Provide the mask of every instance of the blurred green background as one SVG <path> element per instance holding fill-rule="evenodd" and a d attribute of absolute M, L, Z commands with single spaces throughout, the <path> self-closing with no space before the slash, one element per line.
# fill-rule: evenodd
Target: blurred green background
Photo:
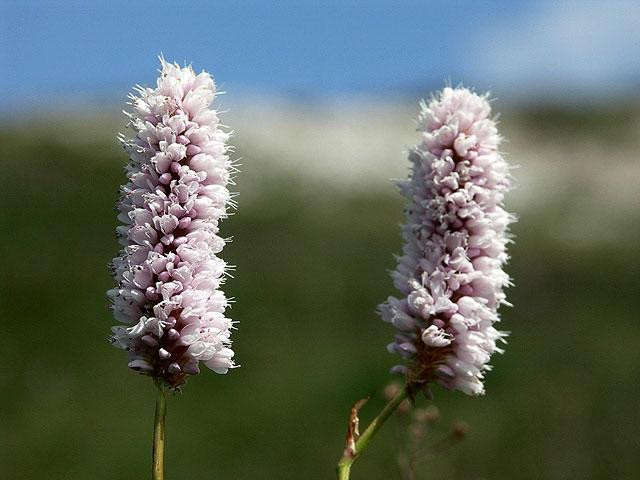
<path fill-rule="evenodd" d="M 504 355 L 493 357 L 484 398 L 433 389 L 440 416 L 423 441 L 430 452 L 419 459 L 415 480 L 640 479 L 640 95 L 640 2 L 631 0 L 517 0 L 473 1 L 374 0 L 184 1 L 0 0 L 0 89 L 0 226 L 0 315 L 6 327 L 0 337 L 0 479 L 101 480 L 148 478 L 155 391 L 151 381 L 126 369 L 126 355 L 106 342 L 113 321 L 104 292 L 113 285 L 107 266 L 117 251 L 114 208 L 126 158 L 115 139 L 126 123 L 119 111 L 132 84 L 153 85 L 158 55 L 211 72 L 226 94 L 216 101 L 224 122 L 236 132 L 232 142 L 243 165 L 237 186 L 240 208 L 223 226 L 223 235 L 235 237 L 222 256 L 238 268 L 224 290 L 236 300 L 229 316 L 240 323 L 233 337 L 239 368 L 222 377 L 208 371 L 188 382 L 183 394 L 169 400 L 166 480 L 331 479 L 342 449 L 350 407 L 358 398 L 373 394 L 360 415 L 364 424 L 380 410 L 394 357 L 385 351 L 394 331 L 375 314 L 376 306 L 395 292 L 388 274 L 401 247 L 402 200 L 389 179 L 406 177 L 408 164 L 403 150 L 419 141 L 415 128 L 418 100 L 448 82 L 493 91 L 508 156 L 519 184 L 507 199 L 507 208 L 519 215 L 508 271 L 516 284 L 506 292 L 514 307 L 502 309 L 502 328 L 512 332 Z M 397 465 L 409 436 L 407 418 L 393 418 L 353 470 L 352 480 L 409 479 Z M 451 430 L 460 420 L 470 425 L 466 439 L 447 449 Z M 421 397 L 418 409 L 431 404 Z"/>
<path fill-rule="evenodd" d="M 167 479 L 333 479 L 334 466 L 341 453 L 349 408 L 356 399 L 374 393 L 360 415 L 365 423 L 382 405 L 381 391 L 392 378 L 386 373 L 396 359 L 384 350 L 394 333 L 373 311 L 394 290 L 386 272 L 394 266 L 392 254 L 401 251 L 402 200 L 386 177 L 403 175 L 407 165 L 401 150 L 418 139 L 411 123 L 417 108 L 411 103 L 353 105 L 344 103 L 329 107 L 291 104 L 241 108 L 224 119 L 238 131 L 233 141 L 243 165 L 238 181 L 241 208 L 223 225 L 223 233 L 235 237 L 223 256 L 238 268 L 224 290 L 237 300 L 229 314 L 241 323 L 233 338 L 240 368 L 222 377 L 207 371 L 189 381 L 183 393 L 169 400 Z M 638 200 L 640 111 L 635 105 L 562 109 L 498 104 L 511 163 L 522 165 L 515 173 L 520 184 L 507 203 L 519 216 L 508 270 L 517 284 L 507 292 L 515 308 L 503 309 L 503 328 L 512 332 L 505 355 L 494 357 L 485 397 L 473 398 L 434 389 L 441 417 L 425 444 L 436 444 L 458 419 L 470 424 L 469 436 L 458 445 L 420 460 L 418 479 L 632 479 L 639 472 L 640 324 L 638 318 L 640 209 Z M 5 365 L 1 374 L 0 462 L 3 479 L 131 479 L 148 477 L 154 397 L 153 382 L 126 369 L 126 356 L 106 343 L 113 320 L 106 306 L 105 291 L 113 285 L 106 266 L 116 252 L 114 207 L 126 157 L 113 138 L 125 122 L 108 108 L 84 114 L 40 114 L 24 122 L 3 122 L 0 137 L 2 160 L 1 315 L 6 327 L 0 340 Z M 401 478 L 396 462 L 404 427 L 394 418 L 354 468 L 353 479 Z M 374 136 L 356 130 L 365 118 L 373 119 Z M 321 163 L 330 156 L 335 165 Z"/>

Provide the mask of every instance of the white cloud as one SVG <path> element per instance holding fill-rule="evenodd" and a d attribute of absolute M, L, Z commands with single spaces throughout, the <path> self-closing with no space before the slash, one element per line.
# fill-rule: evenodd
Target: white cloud
<path fill-rule="evenodd" d="M 502 88 L 518 89 L 522 86 L 537 89 L 551 87 L 562 93 L 577 93 L 594 90 L 613 92 L 640 84 L 640 2 L 595 1 L 557 2 L 538 3 L 536 8 L 509 22 L 491 25 L 475 42 L 474 57 L 477 63 L 475 67 L 484 81 Z"/>

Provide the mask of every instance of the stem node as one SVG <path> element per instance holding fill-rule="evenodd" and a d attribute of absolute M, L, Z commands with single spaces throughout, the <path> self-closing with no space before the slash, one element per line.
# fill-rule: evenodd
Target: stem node
<path fill-rule="evenodd" d="M 349 480 L 349 477 L 352 464 L 357 460 L 372 439 L 384 423 L 404 400 L 408 394 L 408 387 L 404 386 L 385 406 L 382 410 L 371 422 L 360 436 L 357 436 L 358 417 L 357 416 L 359 408 L 366 402 L 366 399 L 361 400 L 355 404 L 352 409 L 347 436 L 347 444 L 342 456 L 338 463 L 337 470 L 337 476 L 338 480 Z"/>

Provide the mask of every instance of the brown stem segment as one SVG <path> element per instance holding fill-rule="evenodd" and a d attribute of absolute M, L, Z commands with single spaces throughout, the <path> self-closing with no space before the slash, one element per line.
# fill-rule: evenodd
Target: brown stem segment
<path fill-rule="evenodd" d="M 152 480 L 164 480 L 164 461 L 165 439 L 166 402 L 166 391 L 164 386 L 157 384 L 158 392 L 156 400 L 156 406 L 154 424 L 152 459 Z"/>
<path fill-rule="evenodd" d="M 385 406 L 382 410 L 371 422 L 360 436 L 355 441 L 353 448 L 346 448 L 338 464 L 337 471 L 337 476 L 338 480 L 349 480 L 351 466 L 359 457 L 375 435 L 385 422 L 408 395 L 408 387 L 404 386 Z"/>

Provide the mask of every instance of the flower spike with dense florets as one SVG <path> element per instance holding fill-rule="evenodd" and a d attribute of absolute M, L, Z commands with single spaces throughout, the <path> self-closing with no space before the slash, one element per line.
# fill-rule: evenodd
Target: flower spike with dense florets
<path fill-rule="evenodd" d="M 398 331 L 389 350 L 407 359 L 410 364 L 392 369 L 406 374 L 410 391 L 426 387 L 432 382 L 473 395 L 484 394 L 483 376 L 492 353 L 501 351 L 495 343 L 507 335 L 494 328 L 500 304 L 507 304 L 503 290 L 511 282 L 503 267 L 507 260 L 506 245 L 509 241 L 508 226 L 515 218 L 503 209 L 503 199 L 511 184 L 508 165 L 499 151 L 500 138 L 486 96 L 480 96 L 464 88 L 446 88 L 427 104 L 422 103 L 419 125 L 423 141 L 410 152 L 412 167 L 410 180 L 399 182 L 400 191 L 408 200 L 403 236 L 405 244 L 396 269 L 392 275 L 395 287 L 402 293 L 400 298 L 391 297 L 379 308 L 383 319 L 393 324 Z"/>
<path fill-rule="evenodd" d="M 121 139 L 131 158 L 125 169 L 129 181 L 121 189 L 121 196 L 117 207 L 122 225 L 116 229 L 123 248 L 111 265 L 118 286 L 108 292 L 115 318 L 124 325 L 113 326 L 112 344 L 128 351 L 130 368 L 152 377 L 160 384 L 175 388 L 181 386 L 188 376 L 199 373 L 199 361 L 219 374 L 234 366 L 229 337 L 233 322 L 223 315 L 229 302 L 219 288 L 228 267 L 217 255 L 226 242 L 218 235 L 220 220 L 227 217 L 227 207 L 235 205 L 227 186 L 233 166 L 227 154 L 229 149 L 226 143 L 230 134 L 221 127 L 215 110 L 210 107 L 217 91 L 214 82 L 207 72 L 196 74 L 190 66 L 183 68 L 161 60 L 161 72 L 155 89 L 138 87 L 131 99 L 132 112 L 125 112 L 136 135 L 130 139 Z"/>

